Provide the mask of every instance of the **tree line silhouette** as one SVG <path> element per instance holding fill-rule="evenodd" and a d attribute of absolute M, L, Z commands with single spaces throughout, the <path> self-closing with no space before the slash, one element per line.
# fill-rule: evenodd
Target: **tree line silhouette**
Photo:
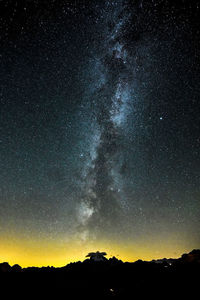
<path fill-rule="evenodd" d="M 123 262 L 114 257 L 109 259 L 105 258 L 106 252 L 92 252 L 87 255 L 88 258 L 82 262 L 71 263 L 63 267 L 58 268 L 52 267 L 41 267 L 43 268 L 34 267 L 22 268 L 16 264 L 12 267 L 6 262 L 0 264 L 0 280 L 2 291 L 5 290 L 7 295 L 16 297 L 18 295 L 25 298 L 30 296 L 37 297 L 44 297 L 46 298 L 54 296 L 56 299 L 64 296 L 67 299 L 80 299 L 84 297 L 87 299 L 140 299 L 146 299 L 152 297 L 159 299 L 170 299 L 175 297 L 180 300 L 182 296 L 192 299 L 199 293 L 200 263 L 200 250 L 194 250 L 187 254 L 183 254 L 180 259 L 168 259 L 156 260 L 149 262 L 139 260 L 133 263 Z"/>

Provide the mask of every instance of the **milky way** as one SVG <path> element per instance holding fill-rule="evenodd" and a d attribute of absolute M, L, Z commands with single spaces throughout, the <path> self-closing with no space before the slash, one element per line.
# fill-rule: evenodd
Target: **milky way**
<path fill-rule="evenodd" d="M 92 228 L 92 232 L 96 227 L 101 230 L 109 230 L 110 221 L 114 222 L 119 224 L 119 219 L 123 211 L 127 206 L 126 199 L 123 193 L 123 181 L 120 172 L 123 162 L 122 150 L 123 146 L 121 142 L 122 136 L 126 133 L 123 128 L 129 108 L 130 94 L 130 87 L 129 82 L 133 73 L 131 72 L 126 50 L 123 44 L 123 38 L 118 36 L 123 36 L 123 27 L 127 18 L 126 14 L 120 17 L 122 13 L 121 5 L 116 6 L 114 12 L 112 6 L 107 5 L 105 13 L 106 20 L 105 24 L 104 35 L 100 42 L 103 44 L 104 50 L 101 57 L 95 57 L 97 64 L 96 68 L 100 68 L 102 81 L 98 84 L 92 83 L 98 86 L 89 97 L 94 98 L 96 109 L 95 117 L 97 132 L 93 141 L 87 164 L 87 169 L 83 175 L 83 196 L 78 211 L 78 221 L 86 228 Z M 89 231 L 85 229 L 82 234 L 85 239 L 85 233 Z M 110 22 L 112 25 L 109 31 L 108 29 Z"/>

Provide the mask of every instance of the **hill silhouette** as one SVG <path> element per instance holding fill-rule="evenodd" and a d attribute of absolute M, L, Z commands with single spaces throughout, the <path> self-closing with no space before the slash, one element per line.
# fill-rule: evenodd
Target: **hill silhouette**
<path fill-rule="evenodd" d="M 19 295 L 20 298 L 35 297 L 54 297 L 59 298 L 64 296 L 67 299 L 81 299 L 85 296 L 85 299 L 138 299 L 136 298 L 145 299 L 152 297 L 158 299 L 179 298 L 188 296 L 191 300 L 198 291 L 200 272 L 200 250 L 194 250 L 187 254 L 183 254 L 179 259 L 170 259 L 156 260 L 149 262 L 139 260 L 132 263 L 123 262 L 114 257 L 109 259 L 97 260 L 91 258 L 95 256 L 93 252 L 87 257 L 91 257 L 82 262 L 71 263 L 63 267 L 58 268 L 52 267 L 44 267 L 40 268 L 36 267 L 22 268 L 18 265 L 11 266 L 5 262 L 0 264 L 0 279 L 2 290 L 1 292 L 5 291 L 7 295 L 15 297 Z"/>

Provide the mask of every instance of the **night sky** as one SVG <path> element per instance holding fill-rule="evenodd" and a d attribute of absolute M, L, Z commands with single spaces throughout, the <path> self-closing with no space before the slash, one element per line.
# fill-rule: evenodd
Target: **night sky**
<path fill-rule="evenodd" d="M 183 253 L 200 247 L 200 36 L 200 1 L 134 0 L 93 1 L 43 0 L 0 0 L 0 260 L 27 266 L 53 265 L 62 266 L 71 261 L 83 260 L 87 253 L 93 251 L 104 251 L 125 261 L 146 260 L 165 257 L 179 257 Z"/>

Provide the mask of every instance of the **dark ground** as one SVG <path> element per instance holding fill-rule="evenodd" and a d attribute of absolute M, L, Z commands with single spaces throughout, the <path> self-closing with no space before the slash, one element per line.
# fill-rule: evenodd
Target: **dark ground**
<path fill-rule="evenodd" d="M 163 260 L 163 263 L 138 261 L 133 263 L 124 263 L 114 258 L 101 262 L 96 262 L 89 260 L 82 262 L 73 263 L 61 268 L 46 267 L 42 268 L 30 268 L 22 269 L 17 265 L 11 267 L 6 263 L 0 264 L 0 278 L 1 294 L 8 298 L 15 298 L 17 297 L 29 299 L 30 297 L 47 299 L 51 297 L 58 299 L 89 299 L 149 299 L 150 296 L 153 299 L 182 299 L 183 295 L 187 299 L 198 299 L 199 292 L 200 266 L 200 250 L 194 250 L 188 254 L 183 255 L 180 259 L 170 260 Z"/>

